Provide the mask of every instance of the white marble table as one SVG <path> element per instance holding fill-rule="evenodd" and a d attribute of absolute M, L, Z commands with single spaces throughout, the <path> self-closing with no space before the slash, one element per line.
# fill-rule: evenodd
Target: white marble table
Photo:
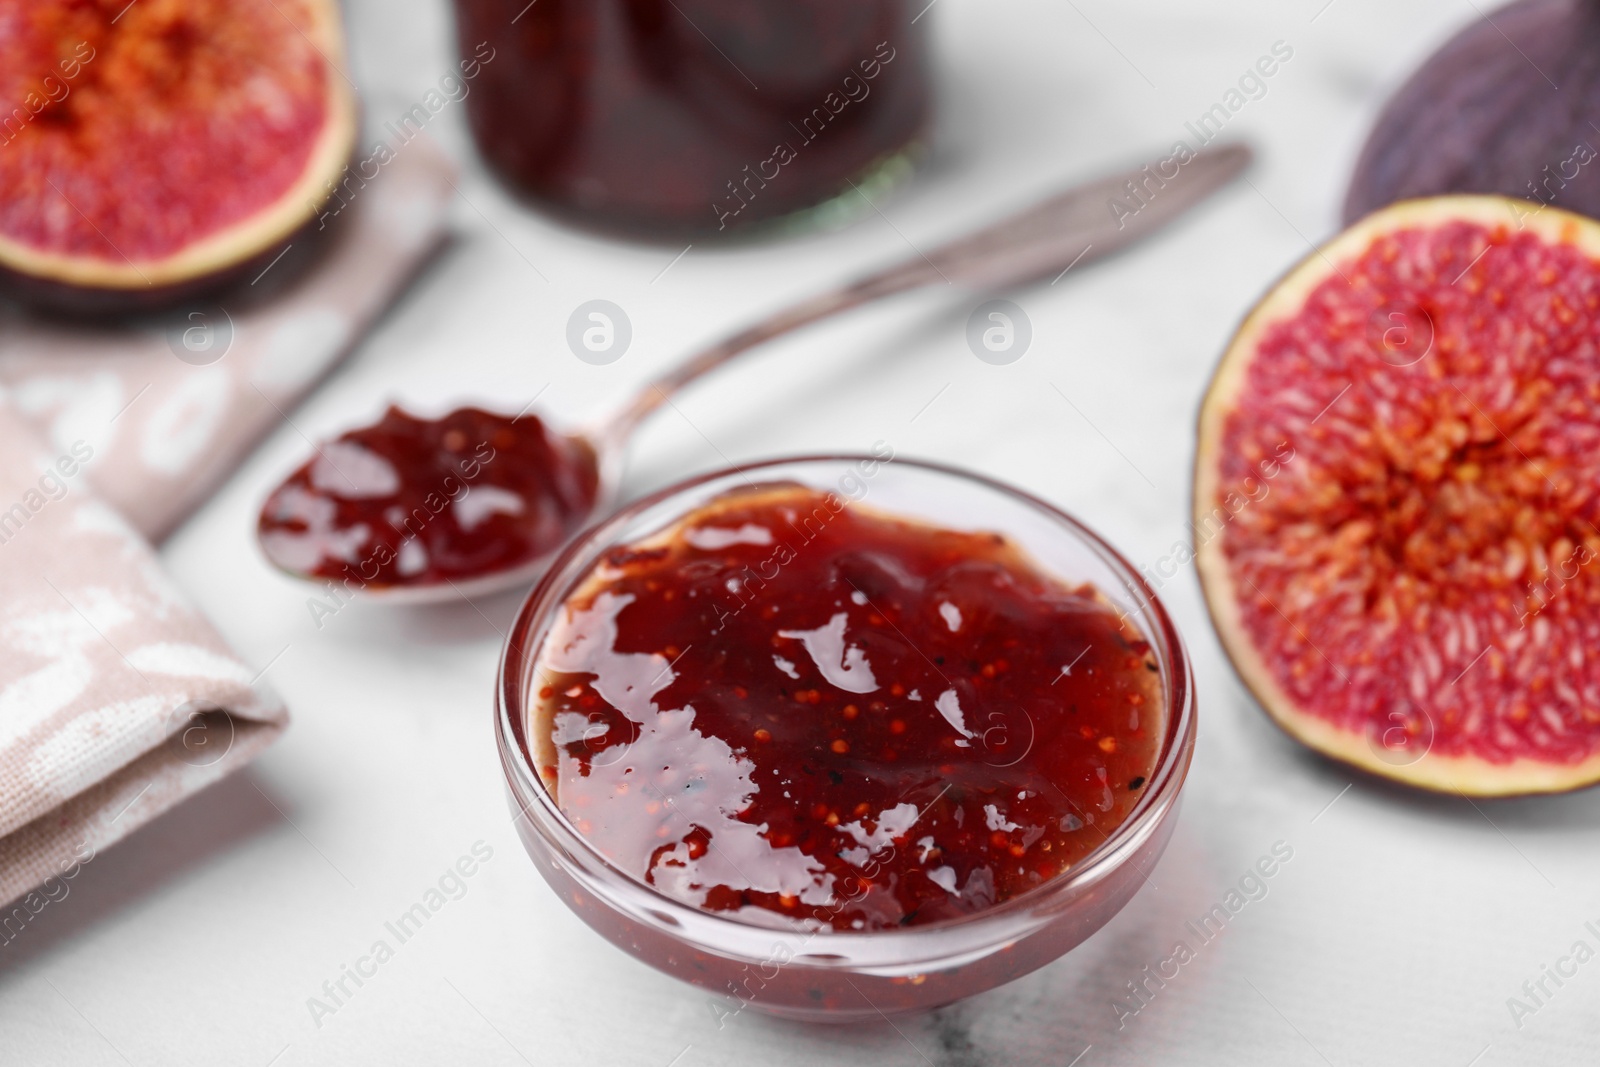
<path fill-rule="evenodd" d="M 585 1064 L 695 1067 L 718 1064 L 1298 1064 L 1592 1062 L 1600 1036 L 1600 962 L 1587 965 L 1518 1029 L 1505 1002 L 1600 921 L 1600 794 L 1471 806 L 1359 782 L 1302 752 L 1270 726 L 1225 665 L 1189 572 L 1162 590 L 1193 652 L 1202 705 L 1201 738 L 1179 830 L 1151 885 L 1105 929 L 1068 957 L 1011 986 L 898 1027 L 808 1028 L 743 1013 L 719 1030 L 707 997 L 634 962 L 585 928 L 542 884 L 511 830 L 490 731 L 491 682 L 514 597 L 408 613 L 353 605 L 316 627 L 301 590 L 267 569 L 250 542 L 254 508 L 305 445 L 286 425 L 163 550 L 179 581 L 289 701 L 295 718 L 287 737 L 254 766 L 97 857 L 62 900 L 0 954 L 0 1061 L 9 1064 Z M 1138 562 L 1155 563 L 1184 533 L 1192 427 L 1200 391 L 1235 321 L 1269 281 L 1333 229 L 1344 180 L 1378 102 L 1419 58 L 1479 5 L 1398 0 L 941 0 L 934 9 L 943 91 L 936 155 L 915 184 L 849 229 L 829 236 L 729 251 L 667 249 L 600 241 L 560 228 L 514 205 L 474 163 L 457 109 L 433 124 L 466 171 L 455 241 L 343 370 L 292 417 L 305 433 L 321 435 L 376 412 L 385 398 L 532 397 L 557 410 L 591 411 L 688 348 L 774 306 L 1076 177 L 1163 150 L 1279 40 L 1294 54 L 1228 125 L 1262 149 L 1251 178 L 1155 242 L 1062 281 L 1009 294 L 1033 321 L 1033 349 L 1009 367 L 983 364 L 965 348 L 963 323 L 981 295 L 946 291 L 918 296 L 797 336 L 689 395 L 646 430 L 629 471 L 630 493 L 730 461 L 891 441 L 899 453 L 956 462 L 1021 485 L 1087 518 Z M 348 5 L 356 71 L 374 124 L 402 113 L 445 73 L 452 59 L 445 3 L 354 0 Z M 1294 855 L 1216 939 L 1119 1030 L 1114 999 L 1281 840 Z M 478 841 L 493 852 L 454 899 L 332 1015 L 316 1021 L 306 1005 Z M 582 364 L 561 343 L 570 310 L 593 297 L 623 305 L 636 331 L 630 352 L 609 367 Z"/>

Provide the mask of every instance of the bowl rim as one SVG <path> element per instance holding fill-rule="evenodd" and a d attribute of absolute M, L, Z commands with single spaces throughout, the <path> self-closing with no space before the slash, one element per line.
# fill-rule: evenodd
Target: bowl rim
<path fill-rule="evenodd" d="M 632 502 L 574 536 L 553 559 L 549 568 L 522 602 L 506 634 L 496 682 L 495 727 L 497 746 L 516 812 L 513 821 L 526 821 L 549 847 L 565 854 L 575 845 L 590 864 L 649 899 L 651 915 L 670 926 L 669 935 L 696 945 L 705 943 L 688 932 L 698 927 L 726 929 L 731 937 L 752 934 L 824 938 L 837 945 L 908 943 L 945 931 L 966 930 L 1003 923 L 1076 885 L 1093 884 L 1121 865 L 1176 806 L 1195 748 L 1197 711 L 1192 666 L 1179 631 L 1151 585 L 1125 557 L 1096 532 L 1064 510 L 1034 494 L 985 475 L 943 463 L 912 458 L 841 452 L 776 457 L 717 469 L 675 482 Z M 1052 878 L 991 907 L 953 918 L 883 930 L 811 929 L 794 924 L 768 925 L 698 908 L 666 895 L 612 863 L 565 817 L 533 764 L 524 727 L 526 708 L 523 680 L 542 647 L 523 640 L 537 625 L 553 586 L 578 556 L 610 541 L 607 536 L 659 504 L 720 480 L 750 477 L 775 468 L 860 462 L 876 463 L 964 481 L 1015 500 L 1061 525 L 1111 568 L 1137 602 L 1160 645 L 1167 729 L 1159 759 L 1136 806 L 1094 850 Z M 851 965 L 856 961 L 820 956 L 807 962 Z M 560 609 L 566 590 L 550 603 L 551 612 Z M 534 802 L 523 804 L 517 785 Z"/>

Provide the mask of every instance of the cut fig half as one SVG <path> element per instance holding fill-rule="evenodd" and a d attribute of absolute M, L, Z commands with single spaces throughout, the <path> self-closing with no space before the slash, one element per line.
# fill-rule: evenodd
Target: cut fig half
<path fill-rule="evenodd" d="M 1481 796 L 1565 791 L 1600 781 L 1600 222 L 1497 196 L 1445 196 L 1398 203 L 1367 217 L 1301 262 L 1248 315 L 1221 360 L 1200 413 L 1194 501 L 1195 561 L 1216 629 L 1244 683 L 1280 727 L 1315 750 L 1378 775 L 1431 790 Z"/>
<path fill-rule="evenodd" d="M 0 115 L 0 281 L 18 298 L 71 311 L 110 312 L 156 309 L 266 268 L 317 217 L 351 155 L 356 131 L 355 96 L 342 70 L 342 35 L 335 0 L 103 0 L 0 0 L 0 97 L 12 111 Z"/>

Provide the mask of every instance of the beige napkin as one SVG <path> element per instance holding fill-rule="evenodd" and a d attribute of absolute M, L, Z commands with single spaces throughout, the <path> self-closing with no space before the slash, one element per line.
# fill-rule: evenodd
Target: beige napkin
<path fill-rule="evenodd" d="M 174 528 L 370 326 L 444 237 L 452 167 L 429 139 L 410 142 L 329 224 L 339 229 L 312 268 L 270 299 L 249 307 L 201 306 L 186 320 L 117 331 L 39 322 L 20 315 L 0 319 L 0 668 L 0 904 L 20 900 L 0 914 L 0 945 L 18 935 L 97 851 L 254 757 L 284 729 L 287 712 L 162 573 L 150 545 Z"/>

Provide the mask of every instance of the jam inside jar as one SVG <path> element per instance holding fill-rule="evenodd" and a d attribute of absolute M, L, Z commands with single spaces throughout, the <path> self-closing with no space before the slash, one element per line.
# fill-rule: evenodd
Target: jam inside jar
<path fill-rule="evenodd" d="M 832 202 L 844 211 L 905 171 L 930 106 L 921 3 L 902 0 L 538 0 L 456 0 L 457 31 L 465 70 L 474 74 L 466 100 L 469 122 L 480 150 L 505 181 L 543 207 L 587 227 L 661 239 L 726 233 Z"/>

